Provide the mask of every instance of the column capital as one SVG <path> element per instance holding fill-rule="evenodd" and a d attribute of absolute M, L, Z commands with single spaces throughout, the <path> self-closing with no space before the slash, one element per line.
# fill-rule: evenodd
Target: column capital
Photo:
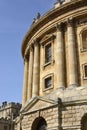
<path fill-rule="evenodd" d="M 29 47 L 29 51 L 33 51 L 33 46 L 31 44 Z"/>
<path fill-rule="evenodd" d="M 24 63 L 27 62 L 28 62 L 28 55 L 25 55 L 24 58 Z"/>
<path fill-rule="evenodd" d="M 68 18 L 66 22 L 68 26 L 73 26 L 74 22 L 73 18 L 71 17 L 72 18 Z"/>
<path fill-rule="evenodd" d="M 57 23 L 55 26 L 57 31 L 62 31 L 62 23 Z"/>
<path fill-rule="evenodd" d="M 39 38 L 36 38 L 33 42 L 33 43 L 35 46 L 39 45 L 39 40 L 40 42 Z"/>
<path fill-rule="evenodd" d="M 56 37 L 56 35 L 52 34 L 51 37 L 51 41 L 53 42 Z"/>

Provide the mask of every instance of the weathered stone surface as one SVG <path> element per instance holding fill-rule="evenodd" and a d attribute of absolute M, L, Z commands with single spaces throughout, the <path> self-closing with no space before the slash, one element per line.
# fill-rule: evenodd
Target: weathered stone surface
<path fill-rule="evenodd" d="M 34 130 L 41 129 L 41 126 L 48 127 L 44 129 L 51 130 L 61 130 L 59 129 L 68 130 L 81 130 L 84 125 L 85 120 L 87 120 L 87 116 L 83 116 L 87 113 L 87 76 L 85 68 L 87 65 L 87 50 L 86 46 L 87 34 L 87 0 L 67 0 L 62 3 L 57 1 L 54 9 L 53 9 L 37 21 L 31 28 L 26 35 L 23 41 L 22 48 L 22 54 L 24 58 L 29 57 L 31 45 L 34 53 L 33 56 L 33 69 L 30 75 L 32 75 L 32 79 L 28 77 L 28 80 L 32 81 L 31 92 L 27 91 L 30 93 L 31 97 L 27 98 L 25 104 L 24 102 L 21 111 L 20 119 L 22 130 Z M 46 49 L 49 44 L 51 45 L 50 51 L 51 55 L 51 60 L 46 64 Z M 46 79 L 49 79 L 49 76 L 51 81 L 48 80 L 51 87 L 46 87 Z M 25 100 L 27 94 L 23 94 L 23 100 Z M 25 74 L 24 78 L 26 82 L 25 87 L 27 83 L 26 74 Z M 26 86 L 25 88 L 24 93 L 27 93 Z M 85 117 L 84 121 L 82 123 L 83 117 Z M 42 126 L 40 125 L 42 121 Z"/>

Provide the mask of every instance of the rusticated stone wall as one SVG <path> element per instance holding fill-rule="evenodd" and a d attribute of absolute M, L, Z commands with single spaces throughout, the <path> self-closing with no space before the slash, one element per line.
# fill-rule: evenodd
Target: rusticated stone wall
<path fill-rule="evenodd" d="M 38 125 L 41 118 L 45 126 L 45 129 L 39 129 L 40 130 L 86 130 L 85 124 L 81 124 L 83 123 L 82 119 L 87 112 L 87 71 L 85 67 L 87 68 L 87 48 L 82 47 L 86 44 L 87 38 L 86 33 L 84 38 L 83 35 L 86 31 L 87 34 L 87 0 L 66 0 L 62 3 L 57 2 L 54 8 L 41 18 L 37 22 L 33 24 L 28 32 L 24 38 L 22 45 L 22 53 L 24 61 L 24 78 L 23 91 L 22 108 L 20 112 L 20 116 L 18 118 L 15 122 L 15 130 L 38 130 Z M 52 49 L 52 58 L 49 63 L 45 63 L 46 58 L 45 55 L 46 48 L 49 43 Z M 52 82 L 51 87 L 47 88 L 46 89 L 45 82 L 48 77 L 51 77 Z M 87 121 L 87 118 L 84 119 Z"/>
<path fill-rule="evenodd" d="M 83 104 L 77 104 L 69 105 L 65 107 L 62 108 L 62 128 L 65 129 L 70 129 L 68 130 L 72 129 L 76 129 L 81 130 L 81 120 L 85 113 L 87 113 L 87 103 Z"/>
<path fill-rule="evenodd" d="M 47 124 L 47 128 L 50 129 L 54 128 L 52 129 L 56 128 L 54 129 L 58 128 L 58 107 L 56 106 L 57 107 L 54 106 L 53 108 L 49 108 L 44 110 L 39 111 L 25 115 L 22 121 L 22 129 L 25 130 L 31 130 L 33 123 L 36 118 L 42 117 L 46 120 Z"/>
<path fill-rule="evenodd" d="M 40 117 L 44 118 L 47 124 L 47 130 L 62 130 L 60 129 L 67 130 L 65 129 L 70 130 L 81 130 L 81 121 L 83 117 L 87 112 L 87 102 L 83 102 L 83 101 L 81 102 L 60 102 L 55 106 L 50 107 L 45 109 L 36 111 L 31 113 L 28 113 L 24 115 L 23 116 L 21 124 L 22 130 L 32 130 L 33 123 L 35 120 L 40 118 Z M 20 129 L 20 125 L 19 128 L 17 126 L 17 130 Z"/>

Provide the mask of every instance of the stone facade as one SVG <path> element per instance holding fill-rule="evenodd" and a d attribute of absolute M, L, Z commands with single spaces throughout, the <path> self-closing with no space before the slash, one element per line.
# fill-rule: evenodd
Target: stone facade
<path fill-rule="evenodd" d="M 24 78 L 23 91 L 22 108 L 20 112 L 20 116 L 16 118 L 15 123 L 15 130 L 47 130 L 62 130 L 60 129 L 67 130 L 87 130 L 87 72 L 87 17 L 87 0 L 66 0 L 61 2 L 56 2 L 53 9 L 46 13 L 44 16 L 40 17 L 34 22 L 24 38 L 22 45 L 22 54 L 24 61 Z"/>
<path fill-rule="evenodd" d="M 12 102 L 8 104 L 7 103 L 6 101 L 2 103 L 2 106 L 0 106 L 0 130 L 13 130 L 14 128 L 14 120 L 18 115 L 19 117 L 19 113 L 21 108 L 21 104 Z"/>

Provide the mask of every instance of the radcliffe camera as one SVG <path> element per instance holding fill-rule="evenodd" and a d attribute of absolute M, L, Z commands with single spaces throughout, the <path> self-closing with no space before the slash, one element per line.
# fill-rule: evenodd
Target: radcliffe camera
<path fill-rule="evenodd" d="M 0 109 L 1 111 L 0 115 L 6 111 L 8 114 L 5 113 L 5 119 L 1 118 L 5 123 L 4 129 L 1 128 L 0 130 L 87 130 L 87 0 L 57 0 L 54 4 L 52 9 L 51 9 L 43 15 L 39 12 L 35 14 L 36 18 L 32 16 L 31 21 L 33 17 L 34 18 L 30 25 L 31 25 L 28 31 L 23 38 L 21 45 L 21 51 L 24 64 L 23 63 L 24 71 L 23 79 L 22 98 L 22 104 L 9 104 L 6 102 L 3 103 Z M 11 115 L 9 120 L 7 117 Z M 33 8 L 38 7 L 33 5 Z M 31 10 L 28 14 L 32 12 Z M 6 124 L 7 121 L 7 126 Z"/>

